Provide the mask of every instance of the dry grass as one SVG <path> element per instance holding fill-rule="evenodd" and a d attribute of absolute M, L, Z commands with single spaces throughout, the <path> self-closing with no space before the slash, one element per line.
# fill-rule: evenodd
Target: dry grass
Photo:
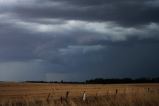
<path fill-rule="evenodd" d="M 0 84 L 0 106 L 159 106 L 159 84 L 125 84 L 95 85 L 91 85 L 79 84 L 75 85 L 67 84 L 44 84 L 14 83 L 2 83 L 4 84 Z M 86 101 L 82 101 L 82 95 L 85 90 L 86 92 Z M 66 97 L 66 92 L 69 91 L 69 94 L 67 99 Z"/>

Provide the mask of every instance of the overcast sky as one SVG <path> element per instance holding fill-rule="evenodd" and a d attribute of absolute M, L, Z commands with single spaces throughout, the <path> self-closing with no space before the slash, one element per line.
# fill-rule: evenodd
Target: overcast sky
<path fill-rule="evenodd" d="M 141 77 L 155 77 L 159 76 L 159 0 L 0 0 L 0 80 L 8 81 L 41 80 L 53 80 L 82 81 L 87 79 L 100 77 L 105 78 L 115 78 L 130 77 L 134 78 Z"/>

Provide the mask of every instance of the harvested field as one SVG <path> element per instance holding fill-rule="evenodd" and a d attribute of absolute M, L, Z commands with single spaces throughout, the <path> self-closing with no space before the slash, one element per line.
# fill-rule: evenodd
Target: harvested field
<path fill-rule="evenodd" d="M 159 106 L 159 84 L 108 84 L 104 85 L 100 84 L 43 84 L 37 83 L 39 84 L 25 83 L 1 83 L 0 86 L 0 106 Z M 83 94 L 85 90 L 85 100 L 83 100 Z"/>

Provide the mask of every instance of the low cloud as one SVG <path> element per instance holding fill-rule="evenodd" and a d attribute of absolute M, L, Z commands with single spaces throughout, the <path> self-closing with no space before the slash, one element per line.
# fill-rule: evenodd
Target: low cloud
<path fill-rule="evenodd" d="M 33 0 L 6 0 L 8 1 L 0 0 L 0 74 L 0 80 L 67 80 L 83 80 L 98 77 L 105 77 L 109 78 L 116 77 L 139 77 L 146 76 L 151 77 L 158 76 L 159 50 L 159 15 L 157 14 L 159 10 L 157 0 L 123 0 L 119 1 L 111 0 L 68 0 L 70 1 L 62 0 Z"/>

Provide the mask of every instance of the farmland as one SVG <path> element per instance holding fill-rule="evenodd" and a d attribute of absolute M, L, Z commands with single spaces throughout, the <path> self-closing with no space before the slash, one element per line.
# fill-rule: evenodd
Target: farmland
<path fill-rule="evenodd" d="M 0 86 L 0 106 L 159 106 L 159 84 L 104 84 L 53 84 L 45 83 L 47 84 L 35 83 L 1 83 Z M 86 98 L 87 99 L 83 100 L 83 94 L 85 92 Z"/>

